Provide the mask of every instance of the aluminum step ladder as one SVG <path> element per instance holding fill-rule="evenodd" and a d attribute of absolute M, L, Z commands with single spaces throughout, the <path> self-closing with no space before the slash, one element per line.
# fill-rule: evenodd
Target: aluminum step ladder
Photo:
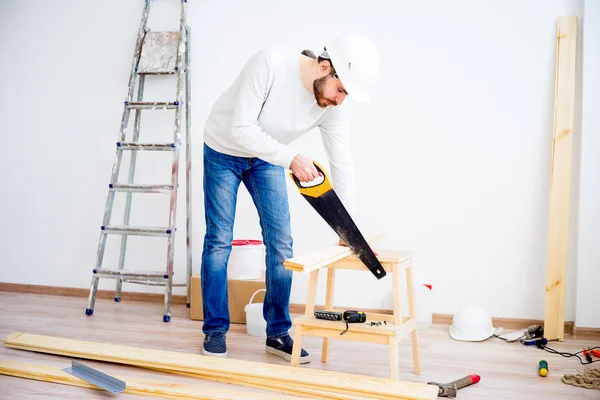
<path fill-rule="evenodd" d="M 96 259 L 86 312 L 89 317 L 93 314 L 99 278 L 117 279 L 114 301 L 120 302 L 123 282 L 156 286 L 165 286 L 163 322 L 169 322 L 171 318 L 172 290 L 173 286 L 185 286 L 187 290 L 187 307 L 190 308 L 190 281 L 192 269 L 191 248 L 191 190 L 190 93 L 191 74 L 190 67 L 190 31 L 186 23 L 187 0 L 180 0 L 180 19 L 179 32 L 151 32 L 147 25 L 152 0 L 145 0 L 145 4 L 140 22 L 120 129 L 101 229 Z M 179 163 L 182 125 L 185 121 L 186 179 L 186 230 L 187 264 L 185 282 L 173 283 L 173 276 L 177 199 L 179 181 Z M 128 235 L 163 237 L 167 237 L 167 256 L 166 269 L 162 271 L 144 271 L 124 269 Z M 165 193 L 170 195 L 169 218 L 168 227 L 148 227 L 130 226 L 131 197 L 133 192 L 142 193 Z M 134 184 L 137 151 L 163 151 L 172 153 L 171 182 L 164 184 Z M 141 114 L 143 110 L 157 110 L 175 110 L 175 123 L 173 141 L 168 143 L 139 143 Z M 173 101 L 155 102 L 143 102 L 145 79 L 147 75 L 176 75 L 176 97 Z M 122 235 L 118 268 L 114 269 L 104 268 L 102 264 L 108 235 Z M 111 225 L 111 218 L 116 192 L 126 192 L 123 225 Z M 122 159 L 124 151 L 131 151 L 127 183 L 118 182 Z M 135 110 L 133 133 L 130 141 L 126 138 L 131 110 Z M 133 98 L 137 83 L 137 96 Z"/>

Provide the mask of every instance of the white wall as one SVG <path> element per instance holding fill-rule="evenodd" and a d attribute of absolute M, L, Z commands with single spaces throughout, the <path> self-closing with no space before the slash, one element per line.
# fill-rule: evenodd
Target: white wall
<path fill-rule="evenodd" d="M 575 317 L 575 322 L 577 326 L 600 328 L 600 301 L 597 292 L 597 284 L 600 280 L 600 249 L 597 242 L 600 237 L 600 182 L 599 178 L 600 166 L 600 116 L 599 112 L 600 98 L 600 1 L 594 0 L 586 0 L 583 28 L 583 78 L 584 82 L 583 95 L 582 134 L 581 159 L 581 184 L 579 210 L 579 242 L 577 288 L 577 311 Z"/>
<path fill-rule="evenodd" d="M 556 24 L 558 15 L 583 15 L 584 0 L 476 1 L 380 1 L 365 7 L 365 1 L 327 2 L 309 0 L 302 2 L 231 2 L 190 0 L 188 22 L 192 29 L 193 89 L 194 272 L 198 273 L 204 229 L 202 195 L 202 127 L 215 98 L 226 88 L 252 53 L 265 45 L 282 44 L 319 51 L 327 37 L 344 30 L 359 30 L 378 43 L 383 65 L 371 104 L 346 103 L 353 113 L 353 150 L 357 161 L 360 215 L 357 223 L 366 232 L 383 231 L 388 237 L 377 246 L 414 250 L 418 278 L 434 285 L 435 313 L 453 313 L 463 304 L 476 301 L 496 317 L 543 319 L 555 66 Z M 7 145 L 0 169 L 5 193 L 2 210 L 1 281 L 47 285 L 89 287 L 128 76 L 143 1 L 56 2 L 8 0 L 0 4 L 0 125 Z M 289 181 L 296 255 L 332 243 L 336 237 Z M 338 275 L 337 304 L 372 308 L 391 308 L 391 284 L 357 272 Z M 577 256 L 571 258 L 566 320 L 574 320 L 575 310 L 587 327 L 598 323 L 591 292 L 576 283 Z M 165 261 L 164 239 L 132 238 L 131 263 L 139 268 L 160 269 Z M 167 197 L 136 197 L 132 224 L 165 224 Z M 241 187 L 235 231 L 237 238 L 260 238 L 257 216 L 246 190 Z M 168 157 L 139 155 L 139 182 L 165 181 L 169 178 Z M 152 30 L 177 29 L 178 10 L 171 1 L 157 0 L 149 22 Z M 591 203 L 600 193 L 592 177 L 594 159 L 584 140 L 583 191 L 581 201 L 590 205 L 580 216 L 595 212 Z M 142 124 L 142 137 L 168 139 L 173 124 L 162 114 L 149 114 Z M 324 161 L 320 136 L 315 130 L 293 145 L 306 155 Z M 180 198 L 176 277 L 185 274 L 183 189 Z M 172 98 L 173 92 L 167 78 L 150 81 L 147 99 Z M 304 302 L 307 278 L 296 274 L 291 302 Z M 118 238 L 108 242 L 105 266 L 114 265 L 118 252 Z M 597 94 L 586 94 L 587 112 L 598 106 Z M 581 249 L 578 255 L 592 269 L 592 250 Z M 580 240 L 591 244 L 595 227 L 591 225 Z M 593 139 L 593 121 L 588 118 L 584 128 Z M 114 281 L 102 280 L 100 288 L 113 289 Z M 156 288 L 127 286 L 129 290 L 160 291 Z"/>

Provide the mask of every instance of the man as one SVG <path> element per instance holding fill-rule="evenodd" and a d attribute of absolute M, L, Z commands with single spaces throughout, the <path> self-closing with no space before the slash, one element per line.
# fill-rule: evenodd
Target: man
<path fill-rule="evenodd" d="M 291 327 L 289 308 L 292 274 L 282 263 L 293 256 L 285 170 L 289 169 L 302 182 L 311 182 L 320 176 L 311 160 L 293 151 L 288 145 L 302 135 L 316 127 L 320 129 L 331 172 L 331 179 L 339 196 L 351 214 L 355 212 L 353 167 L 349 142 L 349 127 L 345 111 L 341 106 L 347 95 L 363 102 L 369 99 L 368 87 L 375 80 L 379 67 L 379 55 L 371 41 L 360 35 L 347 35 L 327 41 L 324 52 L 317 58 L 312 52 L 275 48 L 261 50 L 250 58 L 235 81 L 217 100 L 206 122 L 204 134 L 204 192 L 206 231 L 202 256 L 201 277 L 205 338 L 202 352 L 207 355 L 226 356 L 226 334 L 229 328 L 227 281 L 227 265 L 231 249 L 238 187 L 242 181 L 249 192 L 257 209 L 266 250 L 266 290 L 263 313 L 267 326 L 266 350 L 290 361 L 294 341 L 287 332 Z M 302 348 L 300 363 L 310 362 L 309 354 Z"/>

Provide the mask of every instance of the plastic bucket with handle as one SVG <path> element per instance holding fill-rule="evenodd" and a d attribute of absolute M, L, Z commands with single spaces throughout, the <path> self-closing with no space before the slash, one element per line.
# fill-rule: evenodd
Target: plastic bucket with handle
<path fill-rule="evenodd" d="M 263 303 L 252 303 L 253 300 L 256 294 L 262 291 L 266 291 L 266 289 L 258 289 L 251 297 L 249 303 L 245 306 L 246 318 L 246 326 L 247 334 L 254 336 L 266 336 L 266 322 L 263 316 Z"/>
<path fill-rule="evenodd" d="M 232 248 L 228 264 L 228 278 L 238 280 L 250 280 L 260 278 L 262 273 L 265 269 L 265 246 L 261 240 L 250 240 L 238 239 L 232 241 Z"/>

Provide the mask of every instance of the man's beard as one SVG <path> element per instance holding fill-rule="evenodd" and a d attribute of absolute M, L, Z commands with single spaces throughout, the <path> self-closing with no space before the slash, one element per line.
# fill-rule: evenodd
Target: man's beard
<path fill-rule="evenodd" d="M 324 97 L 324 89 L 326 82 L 329 77 L 329 75 L 313 80 L 313 89 L 314 95 L 318 105 L 323 108 L 325 108 L 330 105 L 337 105 L 330 101 Z"/>

